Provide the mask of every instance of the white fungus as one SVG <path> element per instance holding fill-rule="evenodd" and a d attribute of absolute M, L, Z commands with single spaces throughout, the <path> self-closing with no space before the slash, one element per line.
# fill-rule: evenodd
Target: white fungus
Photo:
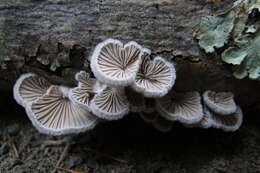
<path fill-rule="evenodd" d="M 221 115 L 226 115 L 234 113 L 237 109 L 237 107 L 234 101 L 234 97 L 233 93 L 229 92 L 220 92 L 208 91 L 210 90 L 203 92 L 203 100 L 206 105 L 214 112 Z"/>
<path fill-rule="evenodd" d="M 90 111 L 91 111 L 90 104 L 91 99 L 93 98 L 96 91 L 95 87 L 97 82 L 96 79 L 92 78 L 89 77 L 89 74 L 84 71 L 81 71 L 75 75 L 76 80 L 78 81 L 78 85 L 76 88 L 70 89 L 69 94 L 69 98 L 76 104 L 78 104 L 84 108 L 85 108 Z"/>
<path fill-rule="evenodd" d="M 14 97 L 17 102 L 18 103 L 24 107 L 32 102 L 36 100 L 43 95 L 50 86 L 51 84 L 46 80 L 44 78 L 31 73 L 28 73 L 21 75 L 14 85 L 13 92 Z"/>
<path fill-rule="evenodd" d="M 93 54 L 90 59 L 91 63 L 91 67 L 92 71 L 97 79 L 101 82 L 109 85 L 120 86 L 126 86 L 133 83 L 140 65 L 141 61 L 141 57 L 143 53 L 142 49 L 143 49 L 140 45 L 133 41 L 127 43 L 127 44 L 123 45 L 123 43 L 118 40 L 108 39 L 103 42 L 97 45 L 95 49 Z"/>
<path fill-rule="evenodd" d="M 44 95 L 37 100 L 26 106 L 26 111 L 28 116 L 34 125 L 41 133 L 53 135 L 62 135 L 74 133 L 79 133 L 94 128 L 97 123 L 97 118 L 88 111 L 75 104 L 68 98 L 68 94 L 69 88 L 61 86 L 56 86 L 52 85 L 47 91 Z"/>
<path fill-rule="evenodd" d="M 132 85 L 132 88 L 146 97 L 161 97 L 167 94 L 174 84 L 176 77 L 176 73 L 173 64 L 161 57 L 156 57 L 152 60 L 150 60 L 149 56 L 146 56 L 142 57 L 142 62 L 134 82 Z"/>
<path fill-rule="evenodd" d="M 178 93 L 174 91 L 173 91 L 161 98 L 157 99 L 157 110 L 160 114 L 163 117 L 171 121 L 179 121 L 186 124 L 193 124 L 198 122 L 202 119 L 203 115 L 202 107 L 201 102 L 201 98 L 198 92 L 194 92 Z"/>
<path fill-rule="evenodd" d="M 224 116 L 220 115 L 217 114 L 211 111 L 211 115 L 212 127 L 221 129 L 228 132 L 233 132 L 237 130 L 238 130 L 242 123 L 243 119 L 243 114 L 241 109 L 238 105 L 237 107 L 237 110 L 233 113 L 229 115 Z"/>
<path fill-rule="evenodd" d="M 99 93 L 95 95 L 91 102 L 91 109 L 94 115 L 95 115 L 100 118 L 108 120 L 116 120 L 121 118 L 126 115 L 129 111 L 129 103 L 125 94 L 124 88 L 117 88 L 107 87 Z"/>

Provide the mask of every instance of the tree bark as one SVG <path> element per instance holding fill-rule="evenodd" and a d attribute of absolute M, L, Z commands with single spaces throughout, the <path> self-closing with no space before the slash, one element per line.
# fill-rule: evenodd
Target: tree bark
<path fill-rule="evenodd" d="M 45 76 L 58 83 L 62 83 L 67 80 L 66 71 L 72 71 L 86 68 L 85 59 L 90 56 L 95 46 L 101 41 L 108 38 L 113 38 L 121 40 L 125 42 L 132 40 L 136 41 L 140 44 L 152 50 L 153 55 L 160 55 L 172 60 L 176 64 L 177 72 L 177 81 L 175 86 L 176 90 L 194 90 L 203 91 L 209 89 L 220 91 L 233 91 L 236 95 L 238 102 L 243 105 L 251 105 L 256 103 L 260 100 L 259 87 L 259 82 L 248 80 L 237 80 L 233 78 L 231 68 L 227 65 L 222 63 L 218 54 L 210 55 L 204 53 L 198 46 L 197 41 L 193 38 L 193 34 L 202 16 L 220 14 L 232 7 L 233 1 L 227 0 L 220 1 L 200 0 L 150 0 L 134 0 L 130 1 L 126 0 L 117 1 L 113 0 L 14 0 L 1 0 L 0 5 L 0 58 L 1 68 L 0 79 L 3 87 L 7 81 L 10 88 L 19 75 L 23 72 L 35 72 Z M 61 62 L 61 67 L 57 68 L 54 72 L 50 70 L 49 66 L 44 65 L 37 61 L 37 57 L 48 58 L 52 63 L 58 56 L 67 62 Z"/>

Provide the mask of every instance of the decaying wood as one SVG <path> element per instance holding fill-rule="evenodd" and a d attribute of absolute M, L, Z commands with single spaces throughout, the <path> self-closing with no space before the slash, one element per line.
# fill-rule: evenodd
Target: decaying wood
<path fill-rule="evenodd" d="M 236 80 L 232 76 L 230 67 L 222 63 L 218 55 L 208 55 L 199 49 L 197 42 L 193 37 L 194 31 L 202 16 L 219 14 L 229 9 L 232 5 L 232 1 L 227 0 L 219 1 L 197 0 L 192 1 L 188 0 L 123 0 L 119 1 L 111 0 L 44 0 L 40 1 L 34 0 L 1 0 L 0 5 L 0 63 L 2 69 L 0 75 L 0 80 L 10 82 L 11 86 L 20 73 L 32 70 L 38 71 L 53 80 L 57 79 L 56 83 L 67 78 L 62 75 L 65 69 L 87 69 L 87 64 L 85 60 L 91 53 L 98 42 L 110 37 L 125 41 L 134 40 L 146 47 L 152 50 L 154 55 L 161 55 L 173 60 L 176 64 L 177 71 L 177 80 L 176 89 L 181 90 L 197 90 L 202 91 L 206 89 L 223 90 L 234 91 L 239 101 L 244 105 L 253 104 L 260 100 L 260 95 L 255 94 L 259 91 L 259 82 L 248 80 Z M 37 61 L 37 57 L 47 58 L 51 61 L 58 57 L 64 58 L 68 58 L 69 62 L 62 64 L 62 68 L 58 68 L 55 72 L 50 71 L 49 66 L 43 65 Z"/>

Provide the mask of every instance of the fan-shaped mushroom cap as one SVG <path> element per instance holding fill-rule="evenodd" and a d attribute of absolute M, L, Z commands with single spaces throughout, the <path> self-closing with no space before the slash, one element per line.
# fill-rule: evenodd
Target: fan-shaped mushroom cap
<path fill-rule="evenodd" d="M 203 115 L 202 107 L 201 102 L 201 98 L 198 92 L 194 92 L 178 93 L 173 91 L 165 96 L 157 100 L 157 110 L 163 118 L 164 117 L 170 121 L 174 121 L 176 120 L 182 122 L 182 123 L 191 124 L 199 122 L 202 119 Z"/>
<path fill-rule="evenodd" d="M 96 79 L 92 78 L 89 77 L 89 74 L 84 71 L 79 71 L 81 72 L 77 73 L 75 77 L 78 82 L 78 86 L 76 88 L 70 89 L 69 94 L 69 98 L 76 104 L 78 104 L 84 108 L 85 108 L 90 111 L 91 111 L 90 104 L 91 99 L 93 98 L 95 93 L 99 92 L 99 91 L 101 87 L 99 83 Z"/>
<path fill-rule="evenodd" d="M 43 96 L 43 95 L 50 86 L 51 85 L 48 81 L 43 78 L 31 73 L 27 73 L 22 75 L 21 75 L 14 85 L 13 92 L 15 100 L 21 105 L 25 107 L 28 103 L 29 104 L 34 101 Z"/>
<path fill-rule="evenodd" d="M 37 100 L 26 106 L 26 110 L 27 114 L 34 125 L 38 130 L 42 133 L 53 135 L 61 135 L 73 133 L 77 133 L 85 131 L 94 128 L 97 122 L 97 118 L 89 112 L 71 101 L 68 97 L 69 88 L 64 87 L 60 86 L 51 86 L 43 96 Z"/>
<path fill-rule="evenodd" d="M 158 130 L 162 132 L 167 132 L 171 131 L 172 127 L 173 122 L 172 124 L 172 122 L 165 119 L 159 116 L 158 116 L 156 120 L 152 122 L 153 126 Z"/>
<path fill-rule="evenodd" d="M 205 91 L 203 94 L 203 100 L 206 105 L 214 112 L 217 114 L 224 115 L 226 115 L 234 113 L 236 111 L 237 107 L 234 101 L 233 97 L 234 97 L 232 93 L 230 92 L 217 92 L 219 93 L 212 91 Z"/>
<path fill-rule="evenodd" d="M 145 98 L 140 94 L 136 92 L 129 88 L 126 88 L 126 93 L 128 101 L 129 101 L 130 107 L 131 112 L 140 112 L 145 110 Z"/>
<path fill-rule="evenodd" d="M 158 114 L 157 112 L 146 113 L 144 112 L 140 112 L 139 114 L 142 119 L 146 122 L 149 123 L 153 122 L 157 120 Z"/>
<path fill-rule="evenodd" d="M 140 45 L 135 42 L 131 41 L 124 45 L 118 40 L 108 39 L 103 42 L 97 45 L 92 56 L 90 60 L 91 62 L 91 68 L 93 72 L 97 79 L 103 83 L 116 86 L 126 86 L 133 82 L 135 78 L 141 62 L 141 57 L 143 53 L 142 50 L 143 49 Z"/>
<path fill-rule="evenodd" d="M 156 57 L 152 60 L 150 60 L 149 56 L 145 56 L 144 58 L 143 56 L 142 62 L 134 82 L 132 85 L 133 89 L 143 94 L 147 97 L 161 97 L 167 94 L 174 84 L 176 77 L 176 72 L 174 67 L 173 64 L 161 57 Z"/>
<path fill-rule="evenodd" d="M 94 115 L 95 115 L 100 118 L 110 120 L 116 120 L 121 118 L 129 112 L 129 104 L 127 98 L 125 94 L 124 88 L 108 87 L 107 86 L 104 90 L 99 93 L 95 95 L 91 102 L 91 109 Z"/>
<path fill-rule="evenodd" d="M 224 116 L 216 114 L 213 112 L 211 112 L 211 116 L 212 126 L 213 127 L 221 129 L 225 131 L 230 131 L 232 132 L 238 130 L 242 123 L 243 119 L 243 114 L 241 109 L 238 105 L 237 108 L 237 110 L 233 113 L 229 115 Z"/>

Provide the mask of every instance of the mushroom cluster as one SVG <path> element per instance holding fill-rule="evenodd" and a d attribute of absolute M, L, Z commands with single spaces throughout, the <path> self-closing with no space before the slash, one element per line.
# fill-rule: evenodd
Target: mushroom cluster
<path fill-rule="evenodd" d="M 41 133 L 52 135 L 62 135 L 72 133 L 77 133 L 85 131 L 94 128 L 98 121 L 98 119 L 94 116 L 87 110 L 81 107 L 77 104 L 70 100 L 68 96 L 70 89 L 64 86 L 53 85 L 45 79 L 32 73 L 28 73 L 23 75 L 17 80 L 13 91 L 15 100 L 22 106 L 26 109 L 26 113 L 33 124 Z"/>
<path fill-rule="evenodd" d="M 151 113 L 147 113 L 143 112 L 140 114 L 146 123 L 147 122 L 152 123 L 154 127 L 161 131 L 167 131 L 171 130 L 172 124 L 171 122 L 177 121 L 183 124 L 187 127 L 215 128 L 224 130 L 225 131 L 236 131 L 240 127 L 242 123 L 243 115 L 240 107 L 235 103 L 233 94 L 229 92 L 222 92 L 206 91 L 200 96 L 199 92 L 178 92 L 171 90 L 167 95 L 156 100 L 155 105 L 156 109 Z M 160 120 L 164 117 L 164 121 Z M 169 123 L 165 123 L 166 120 Z"/>
<path fill-rule="evenodd" d="M 17 81 L 14 87 L 14 97 L 17 102 L 26 109 L 27 115 L 37 129 L 42 133 L 53 135 L 60 135 L 83 132 L 91 129 L 95 127 L 99 120 L 117 120 L 122 118 L 130 112 L 138 112 L 143 119 L 147 122 L 152 123 L 155 128 L 164 132 L 171 130 L 173 121 L 178 121 L 188 126 L 204 127 L 205 128 L 214 127 L 229 131 L 234 131 L 241 125 L 242 119 L 242 114 L 241 110 L 235 103 L 233 99 L 233 95 L 229 93 L 217 93 L 210 91 L 206 91 L 203 95 L 203 100 L 198 92 L 191 92 L 181 93 L 172 90 L 176 77 L 175 67 L 172 63 L 161 57 L 152 57 L 150 50 L 141 46 L 134 41 L 124 44 L 118 40 L 108 39 L 97 45 L 91 57 L 89 58 L 91 70 L 95 77 L 84 71 L 80 71 L 74 76 L 78 86 L 71 88 L 64 86 L 54 85 L 42 77 L 32 73 L 23 74 Z"/>
<path fill-rule="evenodd" d="M 217 128 L 221 129 L 225 131 L 234 131 L 238 129 L 241 125 L 242 124 L 243 114 L 240 107 L 236 105 L 233 94 L 229 92 L 217 92 L 219 93 L 212 91 L 205 91 L 203 94 L 203 100 L 204 104 L 203 108 L 204 116 L 202 120 L 197 125 L 203 128 L 208 128 L 210 127 Z"/>
<path fill-rule="evenodd" d="M 78 133 L 94 128 L 99 119 L 108 120 L 116 120 L 125 116 L 130 111 L 137 112 L 150 108 L 144 107 L 145 97 L 155 98 L 156 97 L 161 97 L 167 94 L 174 84 L 176 76 L 174 65 L 161 57 L 156 57 L 152 59 L 150 55 L 151 51 L 132 41 L 126 44 L 114 39 L 109 39 L 97 45 L 90 59 L 91 63 L 91 69 L 95 77 L 94 79 L 87 72 L 83 71 L 78 72 L 75 76 L 77 83 L 76 88 L 69 88 L 65 86 L 60 86 L 54 85 L 42 77 L 30 73 L 22 75 L 17 81 L 14 87 L 14 97 L 17 102 L 25 108 L 29 118 L 37 129 L 42 133 L 53 135 L 62 135 L 72 133 Z"/>

